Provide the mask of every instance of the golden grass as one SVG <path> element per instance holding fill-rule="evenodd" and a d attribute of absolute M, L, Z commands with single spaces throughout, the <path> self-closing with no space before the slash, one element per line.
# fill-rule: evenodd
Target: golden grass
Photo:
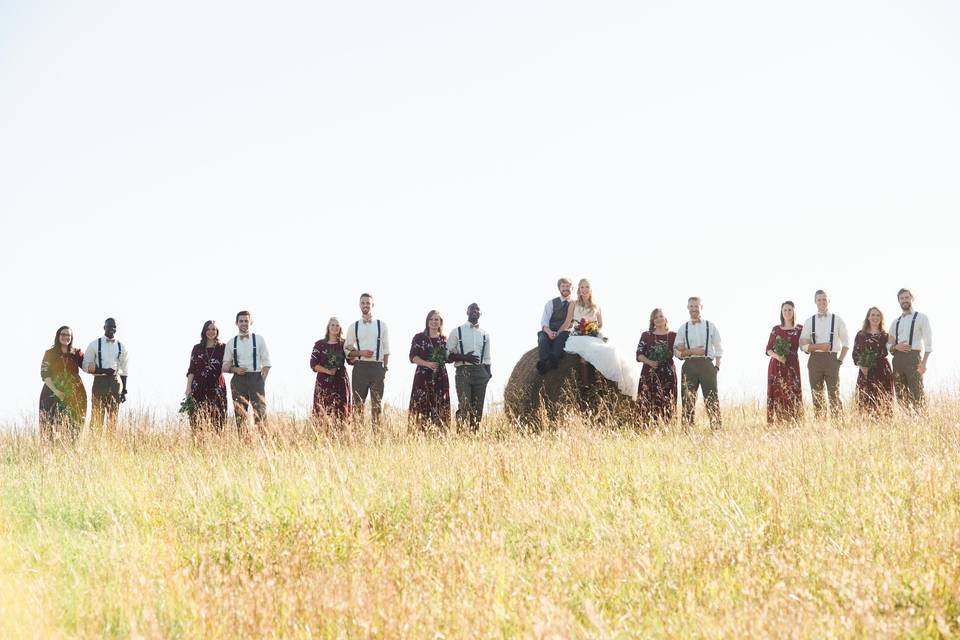
<path fill-rule="evenodd" d="M 519 434 L 501 417 L 487 419 L 482 436 L 419 437 L 317 434 L 305 423 L 286 419 L 273 437 L 242 442 L 231 436 L 196 443 L 177 425 L 134 424 L 116 438 L 87 438 L 76 447 L 44 446 L 32 435 L 0 436 L 0 637 L 342 638 L 349 637 L 940 637 L 960 633 L 960 403 L 938 400 L 926 420 L 768 428 L 757 408 L 728 408 L 722 433 L 597 428 L 572 418 L 546 434 Z"/>

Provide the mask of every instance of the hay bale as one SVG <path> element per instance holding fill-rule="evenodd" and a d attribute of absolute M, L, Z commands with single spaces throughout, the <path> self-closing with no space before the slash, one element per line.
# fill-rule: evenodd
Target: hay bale
<path fill-rule="evenodd" d="M 632 422 L 636 415 L 635 404 L 632 399 L 621 394 L 614 383 L 594 372 L 594 382 L 587 397 L 583 397 L 580 387 L 579 356 L 568 354 L 560 360 L 558 368 L 541 375 L 536 368 L 538 349 L 534 348 L 523 355 L 514 368 L 504 390 L 505 409 L 509 418 L 524 425 L 544 427 L 564 412 L 577 411 L 588 414 L 595 419 L 613 419 Z"/>

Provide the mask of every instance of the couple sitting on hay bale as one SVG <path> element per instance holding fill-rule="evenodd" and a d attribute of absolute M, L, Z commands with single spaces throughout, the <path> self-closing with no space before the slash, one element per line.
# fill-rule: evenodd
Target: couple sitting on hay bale
<path fill-rule="evenodd" d="M 562 277 L 557 284 L 560 295 L 546 303 L 538 336 L 538 348 L 526 354 L 514 370 L 505 393 L 508 410 L 518 418 L 530 417 L 544 405 L 550 414 L 555 414 L 559 407 L 574 401 L 583 409 L 597 410 L 636 401 L 640 373 L 638 364 L 630 358 L 625 358 L 601 333 L 603 322 L 601 310 L 593 298 L 590 282 L 585 279 L 579 281 L 576 299 L 572 296 L 572 281 Z"/>

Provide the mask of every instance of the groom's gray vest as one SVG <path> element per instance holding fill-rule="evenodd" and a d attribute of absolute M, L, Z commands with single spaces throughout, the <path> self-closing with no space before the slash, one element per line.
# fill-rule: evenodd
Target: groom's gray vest
<path fill-rule="evenodd" d="M 549 328 L 553 331 L 557 331 L 559 329 L 566 319 L 568 311 L 569 301 L 565 301 L 560 297 L 552 299 L 553 311 L 549 323 Z"/>

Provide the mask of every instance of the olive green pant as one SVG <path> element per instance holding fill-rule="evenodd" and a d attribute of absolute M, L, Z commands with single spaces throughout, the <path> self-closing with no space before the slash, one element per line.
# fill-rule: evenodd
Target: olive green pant
<path fill-rule="evenodd" d="M 243 433 L 251 406 L 253 408 L 255 424 L 260 427 L 266 418 L 265 382 L 261 373 L 249 372 L 242 375 L 233 375 L 230 385 L 235 417 L 238 433 Z"/>
<path fill-rule="evenodd" d="M 690 358 L 684 361 L 681 371 L 682 419 L 683 425 L 688 426 L 692 425 L 694 420 L 698 388 L 702 393 L 712 428 L 716 429 L 721 426 L 721 415 L 719 402 L 717 376 L 718 370 L 711 359 L 701 358 Z"/>
<path fill-rule="evenodd" d="M 458 400 L 458 408 L 456 412 L 457 425 L 467 425 L 473 431 L 477 431 L 481 420 L 484 406 L 487 385 L 491 377 L 485 366 L 467 364 L 456 367 L 455 383 Z"/>
<path fill-rule="evenodd" d="M 831 416 L 836 419 L 842 416 L 843 409 L 839 391 L 839 382 L 840 360 L 834 352 L 813 352 L 808 359 L 808 372 L 811 389 L 815 415 L 818 420 L 826 419 L 827 402 L 824 396 L 824 386 L 826 386 L 826 394 L 829 399 L 829 404 Z"/>
<path fill-rule="evenodd" d="M 382 408 L 386 370 L 381 362 L 359 361 L 354 364 L 352 379 L 354 409 L 362 417 L 365 402 L 368 394 L 370 395 L 372 424 L 375 426 L 379 425 Z"/>
<path fill-rule="evenodd" d="M 116 426 L 122 388 L 122 382 L 119 375 L 95 375 L 92 386 L 92 400 L 91 429 L 98 429 L 105 428 L 112 431 Z"/>
<path fill-rule="evenodd" d="M 896 397 L 901 408 L 916 411 L 923 410 L 925 402 L 923 378 L 918 369 L 921 359 L 919 350 L 913 350 L 908 352 L 902 352 L 894 351 L 892 364 Z"/>

